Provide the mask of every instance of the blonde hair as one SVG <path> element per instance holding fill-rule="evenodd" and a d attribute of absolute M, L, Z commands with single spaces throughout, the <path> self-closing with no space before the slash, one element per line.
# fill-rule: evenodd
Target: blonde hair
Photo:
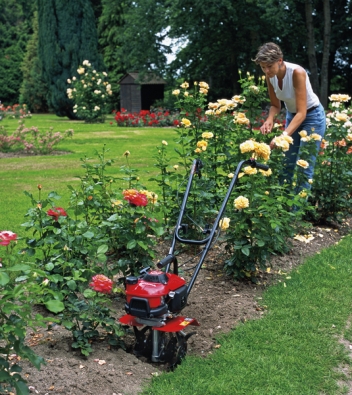
<path fill-rule="evenodd" d="M 252 59 L 256 64 L 263 63 L 269 63 L 269 64 L 273 63 L 277 61 L 281 58 L 283 58 L 283 54 L 279 46 L 276 44 L 272 42 L 268 42 L 259 47 L 256 57 Z"/>

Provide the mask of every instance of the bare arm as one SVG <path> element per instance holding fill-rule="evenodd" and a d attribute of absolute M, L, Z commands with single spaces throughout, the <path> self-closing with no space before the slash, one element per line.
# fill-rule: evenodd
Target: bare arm
<path fill-rule="evenodd" d="M 266 76 L 266 81 L 267 83 L 270 101 L 271 105 L 270 107 L 268 116 L 266 120 L 260 129 L 262 134 L 266 134 L 270 133 L 273 127 L 274 123 L 274 119 L 276 115 L 280 112 L 281 108 L 281 103 L 279 99 L 277 97 L 274 91 L 272 84 L 270 83 L 270 79 Z"/>

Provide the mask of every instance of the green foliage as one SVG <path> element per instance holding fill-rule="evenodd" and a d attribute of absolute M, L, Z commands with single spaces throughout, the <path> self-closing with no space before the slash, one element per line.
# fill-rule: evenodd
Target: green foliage
<path fill-rule="evenodd" d="M 47 87 L 42 78 L 40 61 L 38 55 L 38 14 L 36 10 L 34 14 L 32 23 L 33 29 L 33 33 L 30 37 L 27 44 L 26 51 L 21 68 L 23 75 L 23 79 L 20 91 L 20 104 L 26 104 L 31 112 L 48 112 L 48 106 L 46 101 Z"/>
<path fill-rule="evenodd" d="M 90 59 L 96 70 L 100 70 L 104 67 L 101 57 L 98 53 L 98 41 L 94 15 L 91 2 L 83 0 L 74 1 L 66 0 L 38 0 L 39 38 L 39 56 L 42 66 L 42 75 L 44 80 L 48 87 L 48 95 L 47 99 L 50 108 L 53 109 L 58 116 L 67 116 L 70 118 L 75 118 L 72 101 L 66 96 L 67 80 L 73 76 L 79 65 L 86 59 Z"/>
<path fill-rule="evenodd" d="M 123 62 L 118 61 L 117 49 L 123 44 L 124 40 L 121 34 L 121 27 L 123 23 L 123 3 L 119 0 L 101 0 L 102 11 L 98 23 L 98 27 L 99 47 L 102 54 L 112 88 L 111 106 L 110 111 L 118 109 L 120 87 L 118 83 L 119 81 L 127 71 Z"/>
<path fill-rule="evenodd" d="M 25 378 L 21 376 L 22 369 L 17 362 L 21 359 L 26 359 L 39 369 L 41 364 L 45 363 L 44 359 L 36 354 L 32 349 L 25 344 L 25 340 L 27 328 L 38 326 L 44 326 L 44 318 L 38 314 L 34 316 L 32 310 L 33 304 L 39 303 L 42 293 L 42 285 L 37 283 L 36 279 L 41 271 L 32 263 L 24 262 L 19 255 L 15 255 L 14 247 L 16 242 L 12 240 L 9 245 L 0 247 L 7 250 L 0 264 L 0 292 L 1 296 L 0 301 L 0 392 L 4 393 L 10 389 L 15 388 L 17 394 L 29 394 Z M 12 357 L 16 355 L 15 359 Z"/>
<path fill-rule="evenodd" d="M 107 74 L 106 72 L 97 72 L 88 60 L 84 60 L 77 70 L 78 77 L 74 76 L 67 82 L 73 86 L 67 89 L 67 96 L 74 101 L 73 111 L 79 118 L 84 120 L 87 123 L 104 122 L 105 120 L 106 108 L 108 97 L 112 95 L 111 84 L 106 80 Z"/>
<path fill-rule="evenodd" d="M 112 188 L 115 178 L 105 172 L 114 161 L 105 158 L 106 153 L 105 149 L 98 156 L 99 160 L 98 164 L 91 164 L 88 158 L 82 159 L 85 175 L 80 177 L 81 185 L 79 189 L 69 187 L 71 194 L 71 203 L 66 210 L 56 205 L 61 196 L 52 191 L 47 198 L 42 198 L 41 185 L 38 185 L 38 199 L 26 192 L 33 205 L 26 214 L 27 222 L 22 225 L 28 231 L 32 231 L 32 236 L 27 237 L 24 253 L 35 257 L 37 267 L 45 273 L 39 280 L 46 284 L 41 300 L 51 312 L 60 313 L 61 323 L 74 335 L 72 347 L 80 349 L 83 355 L 88 355 L 92 350 L 90 344 L 93 338 L 98 337 L 98 326 L 107 331 L 110 344 L 119 344 L 118 338 L 122 333 L 120 325 L 116 323 L 113 312 L 108 306 L 108 297 L 87 290 L 90 279 L 97 273 L 102 273 L 112 278 L 116 273 L 137 274 L 141 268 L 152 265 L 154 256 L 155 236 L 160 236 L 163 231 L 160 225 L 152 216 L 155 202 L 152 194 L 147 191 L 142 192 L 149 197 L 149 208 L 136 204 L 132 204 L 123 198 L 123 193 Z M 137 177 L 123 169 L 132 186 Z M 120 292 L 115 286 L 114 291 Z"/>
<path fill-rule="evenodd" d="M 351 159 L 352 149 L 351 108 L 346 108 L 345 103 L 351 99 L 348 95 L 332 95 L 330 98 L 331 102 L 330 106 L 330 110 L 327 115 L 327 130 L 321 145 L 321 149 L 318 156 L 316 169 L 312 187 L 312 194 L 311 201 L 315 209 L 310 215 L 311 219 L 318 223 L 332 223 L 339 222 L 351 213 L 352 207 L 351 195 L 352 175 L 352 163 Z"/>
<path fill-rule="evenodd" d="M 184 179 L 188 177 L 191 161 L 197 156 L 203 163 L 201 178 L 194 177 L 186 217 L 193 219 L 188 221 L 188 228 L 194 237 L 204 238 L 204 232 L 213 222 L 235 172 L 237 165 L 240 161 L 253 157 L 271 166 L 268 171 L 256 170 L 249 166 L 240 173 L 233 193 L 234 205 L 229 205 L 222 229 L 227 231 L 221 239 L 228 254 L 225 264 L 225 269 L 237 278 L 248 277 L 254 280 L 258 270 L 267 268 L 272 254 L 288 252 L 289 247 L 288 238 L 292 237 L 299 224 L 304 211 L 308 209 L 307 201 L 288 185 L 280 185 L 279 178 L 283 170 L 282 151 L 278 149 L 272 152 L 265 141 L 270 142 L 275 135 L 283 133 L 278 122 L 271 136 L 264 136 L 259 132 L 261 105 L 266 99 L 266 89 L 262 77 L 258 81 L 249 73 L 240 80 L 244 94 L 234 96 L 230 99 L 219 99 L 214 103 L 210 102 L 205 112 L 205 108 L 209 85 L 204 82 L 195 82 L 191 89 L 186 81 L 173 91 L 180 109 L 181 123 L 179 127 L 176 152 L 179 156 L 178 166 L 185 171 Z M 175 222 L 179 208 L 174 196 L 182 197 L 185 186 L 179 172 L 168 173 L 166 169 L 169 160 L 164 152 L 165 148 L 159 149 L 159 158 L 157 165 L 161 173 L 156 179 L 163 191 L 162 196 L 167 202 L 164 216 Z M 237 206 L 236 201 L 237 197 L 248 202 L 248 206 Z"/>
<path fill-rule="evenodd" d="M 5 1 L 1 0 L 0 5 L 1 12 L 0 19 L 0 46 L 2 55 L 0 59 L 0 75 L 1 95 L 0 100 L 7 105 L 12 105 L 19 102 L 19 91 L 22 81 L 21 64 L 24 56 L 28 34 L 30 33 L 30 27 L 28 23 L 27 17 L 31 18 L 32 12 L 31 7 L 33 3 L 14 0 Z"/>

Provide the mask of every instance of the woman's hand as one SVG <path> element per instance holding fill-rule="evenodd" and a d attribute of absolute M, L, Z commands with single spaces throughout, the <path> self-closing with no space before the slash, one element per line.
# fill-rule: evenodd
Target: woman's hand
<path fill-rule="evenodd" d="M 266 134 L 270 133 L 273 127 L 273 121 L 269 119 L 267 119 L 260 128 L 261 133 L 265 135 Z"/>
<path fill-rule="evenodd" d="M 269 145 L 271 149 L 272 150 L 276 148 L 277 147 L 275 143 L 275 138 L 273 138 L 270 143 Z"/>

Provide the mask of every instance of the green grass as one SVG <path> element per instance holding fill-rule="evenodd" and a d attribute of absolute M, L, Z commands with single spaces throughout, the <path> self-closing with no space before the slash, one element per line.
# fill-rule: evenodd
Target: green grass
<path fill-rule="evenodd" d="M 60 205 L 64 206 L 67 202 L 70 195 L 67 185 L 79 186 L 78 176 L 84 175 L 81 158 L 88 157 L 93 159 L 92 163 L 97 163 L 96 151 L 101 152 L 104 146 L 109 150 L 105 157 L 116 160 L 114 165 L 108 169 L 108 174 L 115 176 L 122 175 L 119 168 L 127 163 L 123 154 L 126 150 L 130 150 L 129 160 L 132 168 L 138 169 L 141 182 L 151 189 L 153 185 L 147 180 L 158 173 L 153 156 L 157 154 L 156 147 L 161 145 L 161 140 L 166 140 L 169 144 L 168 148 L 171 156 L 173 155 L 174 139 L 177 135 L 173 128 L 125 128 L 117 127 L 111 115 L 104 124 L 86 124 L 80 121 L 73 121 L 53 115 L 35 115 L 30 119 L 25 119 L 26 127 L 37 126 L 43 132 L 52 126 L 56 132 L 63 132 L 70 128 L 74 130 L 73 138 L 64 140 L 54 149 L 68 151 L 70 154 L 55 156 L 34 156 L 15 158 L 6 158 L 0 159 L 0 230 L 11 230 L 20 234 L 24 231 L 20 224 L 24 222 L 24 215 L 31 204 L 29 200 L 24 194 L 25 190 L 37 196 L 37 185 L 41 183 L 43 196 L 52 191 L 56 191 L 62 198 Z M 0 124 L 9 132 L 15 131 L 19 120 L 5 118 Z M 128 185 L 121 183 L 121 189 Z"/>
<path fill-rule="evenodd" d="M 340 394 L 344 392 L 336 385 L 341 376 L 337 372 L 337 367 L 341 364 L 350 362 L 346 351 L 338 340 L 344 336 L 351 338 L 351 330 L 345 329 L 351 315 L 352 295 L 352 237 L 348 236 L 337 245 L 325 250 L 306 261 L 302 266 L 276 285 L 268 288 L 263 296 L 262 305 L 267 307 L 267 312 L 262 319 L 250 321 L 240 325 L 229 334 L 218 338 L 221 347 L 206 358 L 187 357 L 174 373 L 165 373 L 153 379 L 152 384 L 144 390 L 143 394 L 162 395 L 166 394 L 175 395 L 220 395 L 224 394 L 253 395 L 305 395 Z"/>

